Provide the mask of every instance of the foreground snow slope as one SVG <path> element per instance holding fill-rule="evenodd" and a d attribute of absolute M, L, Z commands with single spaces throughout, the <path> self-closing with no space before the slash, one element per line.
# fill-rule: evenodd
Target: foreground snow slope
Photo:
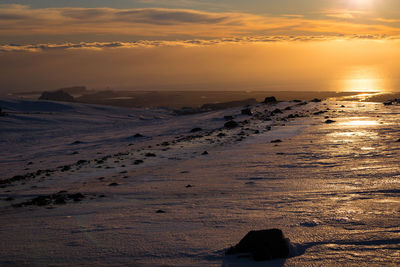
<path fill-rule="evenodd" d="M 41 103 L 47 110 L 21 110 L 26 103 L 4 99 L 0 104 L 10 116 L 0 118 L 2 147 L 1 164 L 6 179 L 18 174 L 35 173 L 35 175 L 22 176 L 15 182 L 3 184 L 0 197 L 9 201 L 0 201 L 0 235 L 1 239 L 0 260 L 1 265 L 57 265 L 222 266 L 315 265 L 400 265 L 400 201 L 399 134 L 400 126 L 399 107 L 370 103 L 347 102 L 310 103 L 304 106 L 290 101 L 271 106 L 261 105 L 252 107 L 257 116 L 240 115 L 240 108 L 187 116 L 175 116 L 168 110 L 132 110 L 72 104 Z M 281 228 L 297 247 L 299 256 L 283 261 L 257 264 L 247 259 L 224 258 L 223 249 L 237 243 L 250 229 Z M 67 200 L 66 204 L 58 205 L 52 202 L 42 206 L 32 205 L 17 206 L 38 196 L 47 196 L 62 190 L 85 195 L 82 201 Z M 248 121 L 231 130 L 221 128 L 227 115 L 234 115 L 236 121 Z M 265 115 L 279 107 L 283 112 L 265 120 Z M 190 133 L 193 127 L 202 127 L 202 132 Z M 146 138 L 133 138 L 134 133 L 142 133 Z M 304 117 L 288 118 L 289 114 L 299 114 Z M 46 105 L 56 105 L 55 109 L 48 110 Z M 327 125 L 326 116 L 334 122 Z M 39 168 L 48 170 L 36 174 Z M 283 142 L 270 143 L 278 138 Z M 36 127 L 38 133 L 28 130 Z M 57 168 L 60 164 L 69 168 Z"/>

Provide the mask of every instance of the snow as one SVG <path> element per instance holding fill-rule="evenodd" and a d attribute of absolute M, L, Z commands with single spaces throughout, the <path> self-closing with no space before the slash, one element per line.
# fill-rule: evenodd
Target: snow
<path fill-rule="evenodd" d="M 36 265 L 163 266 L 221 266 L 388 265 L 400 265 L 400 169 L 398 163 L 399 153 L 400 107 L 371 103 L 331 101 L 301 105 L 291 102 L 284 102 L 271 106 L 260 104 L 250 108 L 263 114 L 276 108 L 293 107 L 269 121 L 265 121 L 240 114 L 240 108 L 236 108 L 186 116 L 176 116 L 170 109 L 128 109 L 90 105 L 9 99 L 1 99 L 0 106 L 9 116 L 0 117 L 0 170 L 4 179 L 35 172 L 40 169 L 52 171 L 3 185 L 0 189 L 0 198 L 13 197 L 12 201 L 0 201 L 0 238 L 8 242 L 0 242 L 0 265 Z M 297 252 L 290 259 L 257 263 L 248 258 L 224 257 L 224 250 L 238 242 L 248 231 L 279 227 L 291 241 Z M 63 189 L 71 193 L 82 192 L 86 197 L 83 201 L 57 205 L 12 207 L 37 196 L 57 193 Z M 223 129 L 225 115 L 234 115 L 236 121 L 250 121 L 234 130 Z M 290 114 L 301 113 L 304 117 L 282 120 Z M 195 126 L 204 129 L 198 133 L 189 133 Z M 325 124 L 326 116 L 337 122 Z M 143 164 L 134 165 L 134 160 L 143 159 Z M 154 153 L 157 157 L 146 157 L 145 153 Z M 62 171 L 60 166 L 69 166 L 70 170 Z M 328 112 L 318 115 L 312 114 L 320 110 Z M 140 132 L 144 138 L 132 137 Z M 218 133 L 226 133 L 225 137 L 218 137 Z M 279 138 L 282 143 L 270 143 Z M 77 164 L 82 159 L 89 162 Z M 115 182 L 118 186 L 108 186 Z"/>

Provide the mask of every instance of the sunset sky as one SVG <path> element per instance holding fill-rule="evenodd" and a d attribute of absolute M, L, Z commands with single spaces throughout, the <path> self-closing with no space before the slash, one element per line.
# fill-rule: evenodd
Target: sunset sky
<path fill-rule="evenodd" d="M 0 92 L 52 89 L 77 84 L 99 89 L 104 88 L 146 90 L 200 90 L 306 90 L 395 91 L 399 89 L 400 49 L 400 1 L 396 0 L 251 0 L 247 1 L 175 0 L 79 0 L 58 1 L 50 0 L 14 1 L 2 0 L 0 4 Z"/>

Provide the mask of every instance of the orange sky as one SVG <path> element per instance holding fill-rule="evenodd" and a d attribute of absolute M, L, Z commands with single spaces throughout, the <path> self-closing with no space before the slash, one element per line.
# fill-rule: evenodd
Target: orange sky
<path fill-rule="evenodd" d="M 8 52 L 0 54 L 2 79 L 2 89 L 28 90 L 52 89 L 72 85 L 86 85 L 90 88 L 104 88 L 108 86 L 115 89 L 172 90 L 333 90 L 357 91 L 395 90 L 398 83 L 398 74 L 400 59 L 399 41 L 354 39 L 349 40 L 332 40 L 304 41 L 282 40 L 274 42 L 266 41 L 252 41 L 244 42 L 216 41 L 209 44 L 199 44 L 174 42 L 168 45 L 164 43 L 126 44 L 95 43 L 82 48 L 51 47 L 31 52 Z"/>
<path fill-rule="evenodd" d="M 0 7 L 0 92 L 52 89 L 73 85 L 85 85 L 91 88 L 100 88 L 162 90 L 232 90 L 385 90 L 396 91 L 399 87 L 399 67 L 400 17 L 396 10 L 400 10 L 400 2 L 390 0 L 304 1 L 284 0 L 280 2 L 251 0 L 245 4 L 241 1 L 173 1 L 128 1 L 122 0 L 110 1 L 68 1 L 68 6 L 59 2 L 44 0 L 28 1 L 6 1 Z"/>

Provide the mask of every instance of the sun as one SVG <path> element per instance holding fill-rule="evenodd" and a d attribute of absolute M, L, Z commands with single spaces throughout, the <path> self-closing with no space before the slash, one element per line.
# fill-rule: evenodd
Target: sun
<path fill-rule="evenodd" d="M 349 0 L 349 3 L 354 6 L 359 7 L 371 7 L 371 6 L 374 2 L 376 0 Z"/>
<path fill-rule="evenodd" d="M 356 4 L 367 4 L 372 2 L 372 0 L 349 0 L 352 2 Z"/>

